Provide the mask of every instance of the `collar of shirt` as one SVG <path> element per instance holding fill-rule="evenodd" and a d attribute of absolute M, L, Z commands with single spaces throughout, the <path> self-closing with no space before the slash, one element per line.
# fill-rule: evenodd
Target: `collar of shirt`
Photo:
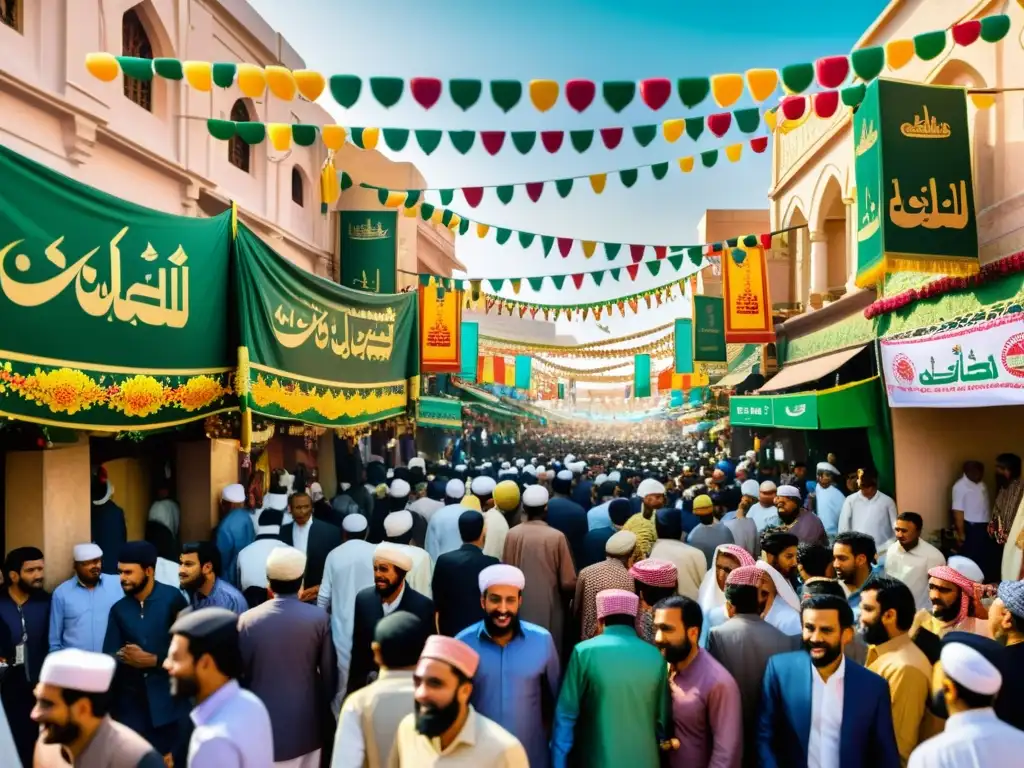
<path fill-rule="evenodd" d="M 395 612 L 398 608 L 404 595 L 404 591 L 406 587 L 404 580 L 394 600 L 389 603 L 382 602 L 382 608 L 385 617 Z"/>
<path fill-rule="evenodd" d="M 446 755 L 452 753 L 461 745 L 472 747 L 476 745 L 477 731 L 477 714 L 472 705 L 469 705 L 467 718 L 462 728 L 447 748 L 441 749 L 440 738 L 434 738 L 430 739 L 430 743 L 438 755 Z"/>
<path fill-rule="evenodd" d="M 841 659 L 840 664 L 834 673 L 829 678 L 826 682 L 817 668 L 812 665 L 813 676 L 815 680 L 823 685 L 827 685 L 835 681 L 837 682 L 845 679 L 845 663 L 846 659 L 845 655 L 841 655 Z"/>
<path fill-rule="evenodd" d="M 200 726 L 208 723 L 222 706 L 239 692 L 240 686 L 236 680 L 230 680 L 191 711 L 191 719 L 195 725 Z"/>
<path fill-rule="evenodd" d="M 632 625 L 627 626 L 621 625 L 613 625 L 609 626 L 605 626 L 603 630 L 603 634 L 611 635 L 636 636 L 636 628 Z"/>
<path fill-rule="evenodd" d="M 949 732 L 964 728 L 996 722 L 997 718 L 994 709 L 990 707 L 975 709 L 969 710 L 951 715 L 946 721 L 945 728 L 945 732 Z"/>
<path fill-rule="evenodd" d="M 479 638 L 493 643 L 497 645 L 490 633 L 488 632 L 486 622 L 482 620 L 478 635 Z M 525 638 L 525 634 L 521 622 L 518 621 L 514 635 L 509 644 L 519 638 Z"/>
<path fill-rule="evenodd" d="M 397 669 L 381 668 L 378 673 L 377 681 L 388 680 L 412 680 L 415 674 L 414 670 Z"/>
<path fill-rule="evenodd" d="M 898 636 L 878 645 L 869 646 L 865 666 L 869 665 L 879 658 L 889 653 L 897 652 L 905 648 L 908 644 L 912 642 L 909 633 L 904 633 Z"/>

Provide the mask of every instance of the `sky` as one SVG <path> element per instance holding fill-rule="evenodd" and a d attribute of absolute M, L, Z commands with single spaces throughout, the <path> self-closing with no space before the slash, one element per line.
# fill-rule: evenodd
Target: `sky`
<path fill-rule="evenodd" d="M 324 73 L 375 76 L 499 79 L 630 80 L 700 76 L 785 65 L 848 52 L 885 6 L 886 0 L 849 2 L 734 0 L 695 1 L 523 0 L 439 0 L 429 3 L 406 0 L 249 0 L 250 4 L 301 54 L 308 67 Z M 401 153 L 384 152 L 395 159 L 415 163 L 432 188 L 486 185 L 565 178 L 669 161 L 669 174 L 659 182 L 642 169 L 637 183 L 628 191 L 610 174 L 604 194 L 596 196 L 584 178 L 564 200 L 548 184 L 538 204 L 532 203 L 520 187 L 510 205 L 503 205 L 490 190 L 475 210 L 457 192 L 450 208 L 477 221 L 544 234 L 627 243 L 697 244 L 697 224 L 706 209 L 768 208 L 771 150 L 757 156 L 747 147 L 740 161 L 730 165 L 723 157 L 715 167 L 681 174 L 675 159 L 742 140 L 735 127 L 720 140 L 706 134 L 696 143 L 685 136 L 671 145 L 659 133 L 662 120 L 720 111 L 710 99 L 688 111 L 674 98 L 656 113 L 639 100 L 617 114 L 599 98 L 581 115 L 561 101 L 546 114 L 536 111 L 526 97 L 506 115 L 485 96 L 465 113 L 445 96 L 430 111 L 422 109 L 407 92 L 396 106 L 386 110 L 368 94 L 366 84 L 358 104 L 345 111 L 327 94 L 320 100 L 341 125 L 454 130 L 562 130 L 625 127 L 628 133 L 617 149 L 607 151 L 597 138 L 590 149 L 580 155 L 567 142 L 557 154 L 548 154 L 539 144 L 525 157 L 509 145 L 493 158 L 478 145 L 463 157 L 444 139 L 439 149 L 427 157 L 412 139 Z M 514 237 L 504 246 L 496 245 L 493 233 L 481 241 L 471 232 L 456 239 L 456 253 L 471 277 L 522 277 L 579 272 L 631 263 L 627 248 L 610 264 L 599 249 L 590 260 L 577 248 L 563 259 L 555 247 L 545 259 L 539 239 L 525 252 Z M 612 299 L 669 283 L 664 271 L 656 279 L 644 271 L 631 283 L 624 270 L 619 284 L 606 277 L 600 289 L 587 277 L 580 292 L 567 280 L 561 293 L 547 286 L 537 295 L 524 281 L 518 298 L 556 304 Z M 642 331 L 688 315 L 688 303 L 678 300 L 659 308 L 602 320 L 614 336 Z M 559 323 L 559 332 L 573 334 L 580 342 L 607 338 L 593 320 Z M 659 136 L 645 149 L 630 138 L 629 127 L 657 123 Z M 440 203 L 436 193 L 428 193 L 427 201 Z M 745 99 L 731 109 L 753 105 Z"/>

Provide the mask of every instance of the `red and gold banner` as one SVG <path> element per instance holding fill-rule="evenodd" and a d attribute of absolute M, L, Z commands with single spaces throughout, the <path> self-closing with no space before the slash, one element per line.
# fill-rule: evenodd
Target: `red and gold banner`
<path fill-rule="evenodd" d="M 698 364 L 694 373 L 690 374 L 678 374 L 674 373 L 673 367 L 666 368 L 659 373 L 657 380 L 658 391 L 662 393 L 672 390 L 688 391 L 693 388 L 708 386 L 709 382 L 706 367 Z"/>
<path fill-rule="evenodd" d="M 483 355 L 478 357 L 477 376 L 477 382 L 483 384 L 494 384 L 511 387 L 515 387 L 515 365 L 514 360 L 507 360 L 503 356 Z"/>
<path fill-rule="evenodd" d="M 426 286 L 420 285 L 419 290 L 421 373 L 459 373 L 461 369 L 461 341 L 460 337 L 462 306 L 462 291 L 444 290 L 434 285 Z"/>
<path fill-rule="evenodd" d="M 745 247 L 741 245 L 735 248 L 726 249 L 721 258 L 725 315 L 725 335 L 727 343 L 755 343 L 759 344 L 775 342 L 775 335 L 770 300 L 765 249 L 761 246 Z"/>

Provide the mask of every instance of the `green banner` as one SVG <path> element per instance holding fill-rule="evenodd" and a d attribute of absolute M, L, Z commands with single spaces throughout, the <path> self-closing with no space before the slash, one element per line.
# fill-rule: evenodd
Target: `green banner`
<path fill-rule="evenodd" d="M 634 355 L 634 383 L 633 398 L 646 398 L 651 396 L 651 360 L 650 355 L 646 354 Z"/>
<path fill-rule="evenodd" d="M 972 156 L 965 88 L 925 85 L 880 79 L 869 84 L 864 100 L 854 114 L 855 168 L 857 192 L 857 284 L 872 287 L 888 273 L 907 271 L 960 276 L 978 272 L 978 238 L 972 175 Z"/>
<path fill-rule="evenodd" d="M 674 335 L 674 374 L 690 374 L 694 372 L 693 361 L 693 324 L 691 319 L 680 318 L 675 320 Z"/>
<path fill-rule="evenodd" d="M 565 384 L 560 381 L 557 385 L 557 397 L 560 401 L 565 399 Z"/>
<path fill-rule="evenodd" d="M 517 355 L 515 358 L 515 388 L 525 390 L 530 390 L 532 385 L 532 358 L 527 355 Z"/>
<path fill-rule="evenodd" d="M 477 379 L 478 356 L 479 352 L 479 324 L 475 322 L 461 322 L 461 370 L 458 376 L 467 383 L 476 383 Z"/>
<path fill-rule="evenodd" d="M 730 425 L 735 426 L 746 427 L 757 426 L 770 427 L 774 426 L 773 411 L 773 398 L 766 396 L 734 396 L 730 397 Z"/>
<path fill-rule="evenodd" d="M 243 225 L 239 225 L 235 248 L 237 300 L 241 342 L 239 369 L 249 368 L 239 393 L 247 407 L 269 417 L 292 419 L 328 427 L 357 425 L 399 415 L 407 408 L 408 379 L 418 373 L 417 293 L 375 296 L 341 287 L 307 272 L 278 255 Z"/>
<path fill-rule="evenodd" d="M 340 217 L 340 263 L 341 285 L 347 288 L 381 294 L 396 294 L 397 222 L 397 211 L 342 211 Z"/>
<path fill-rule="evenodd" d="M 692 297 L 694 329 L 693 362 L 727 362 L 727 350 L 725 336 L 724 305 L 722 298 L 697 295 Z"/>
<path fill-rule="evenodd" d="M 763 396 L 734 396 L 730 398 L 730 423 L 734 426 L 754 426 L 812 430 L 818 430 L 818 395 L 814 391 L 787 395 Z"/>
<path fill-rule="evenodd" d="M 462 400 L 427 396 L 423 396 L 416 404 L 416 422 L 418 426 L 448 429 L 460 429 L 462 425 Z"/>
<path fill-rule="evenodd" d="M 0 146 L 0 415 L 48 425 L 105 431 L 132 431 L 170 427 L 238 406 L 231 390 L 235 351 L 229 343 L 227 311 L 231 213 L 208 219 L 175 216 L 147 209 L 95 190 Z"/>

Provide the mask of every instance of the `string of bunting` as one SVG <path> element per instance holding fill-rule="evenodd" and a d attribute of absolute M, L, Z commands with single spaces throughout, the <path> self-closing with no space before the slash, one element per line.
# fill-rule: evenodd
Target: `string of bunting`
<path fill-rule="evenodd" d="M 625 349 L 601 349 L 582 352 L 572 355 L 572 358 L 587 359 L 603 359 L 632 358 L 637 354 L 646 353 L 671 349 L 674 342 L 674 334 L 670 334 L 638 346 Z M 493 354 L 502 354 L 511 356 L 528 352 L 535 354 L 540 351 L 536 349 L 492 344 L 485 342 L 481 344 L 481 348 Z"/>
<path fill-rule="evenodd" d="M 636 354 L 649 354 L 653 357 L 662 358 L 668 357 L 672 353 L 673 339 L 659 341 L 657 345 L 647 345 L 636 350 Z M 606 372 L 620 368 L 624 366 L 633 364 L 635 355 L 631 354 L 627 355 L 622 354 L 618 355 L 609 355 L 610 358 L 621 357 L 621 361 L 596 369 L 588 369 L 583 373 L 597 373 Z M 553 370 L 565 373 L 571 373 L 579 369 L 574 366 L 564 365 L 539 357 L 534 357 L 535 361 L 547 366 Z"/>
<path fill-rule="evenodd" d="M 495 343 L 510 347 L 517 347 L 532 350 L 542 350 L 548 354 L 557 354 L 572 355 L 577 353 L 635 340 L 675 327 L 673 321 L 641 331 L 626 335 L 573 345 L 556 345 L 522 341 L 481 334 L 479 338 L 484 343 Z"/>
<path fill-rule="evenodd" d="M 896 72 L 916 57 L 926 61 L 937 58 L 948 46 L 947 29 L 940 29 L 858 50 L 848 55 L 834 55 L 782 67 L 749 69 L 744 73 L 726 73 L 672 80 L 666 77 L 631 80 L 594 81 L 580 78 L 561 83 L 552 79 L 536 79 L 525 82 L 509 79 L 491 80 L 487 84 L 492 102 L 506 113 L 521 103 L 525 94 L 538 112 L 547 112 L 563 98 L 572 109 L 582 113 L 597 100 L 598 90 L 606 106 L 619 113 L 632 103 L 637 95 L 654 112 L 666 106 L 675 94 L 682 105 L 691 109 L 711 97 L 720 108 L 732 106 L 747 92 L 756 104 L 766 101 L 782 86 L 785 93 L 800 94 L 815 85 L 832 90 L 847 80 L 851 72 L 864 83 L 875 79 L 886 66 Z M 278 98 L 290 102 L 299 96 L 314 102 L 327 90 L 341 107 L 352 108 L 363 94 L 363 77 L 350 74 L 324 75 L 313 70 L 228 62 L 184 61 L 172 58 L 147 59 L 94 52 L 86 55 L 85 66 L 95 78 L 111 83 L 120 74 L 140 80 L 150 80 L 154 77 L 186 82 L 193 89 L 206 92 L 236 85 L 246 97 L 261 98 L 267 89 Z M 399 103 L 406 92 L 425 110 L 437 105 L 446 89 L 453 104 L 466 111 L 481 101 L 485 82 L 474 78 L 441 79 L 430 77 L 405 78 L 376 76 L 367 78 L 368 90 L 377 103 L 389 109 Z M 949 30 L 955 45 L 970 45 L 979 39 L 991 43 L 1000 41 L 1010 29 L 1010 17 L 1000 14 L 958 23 Z"/>

